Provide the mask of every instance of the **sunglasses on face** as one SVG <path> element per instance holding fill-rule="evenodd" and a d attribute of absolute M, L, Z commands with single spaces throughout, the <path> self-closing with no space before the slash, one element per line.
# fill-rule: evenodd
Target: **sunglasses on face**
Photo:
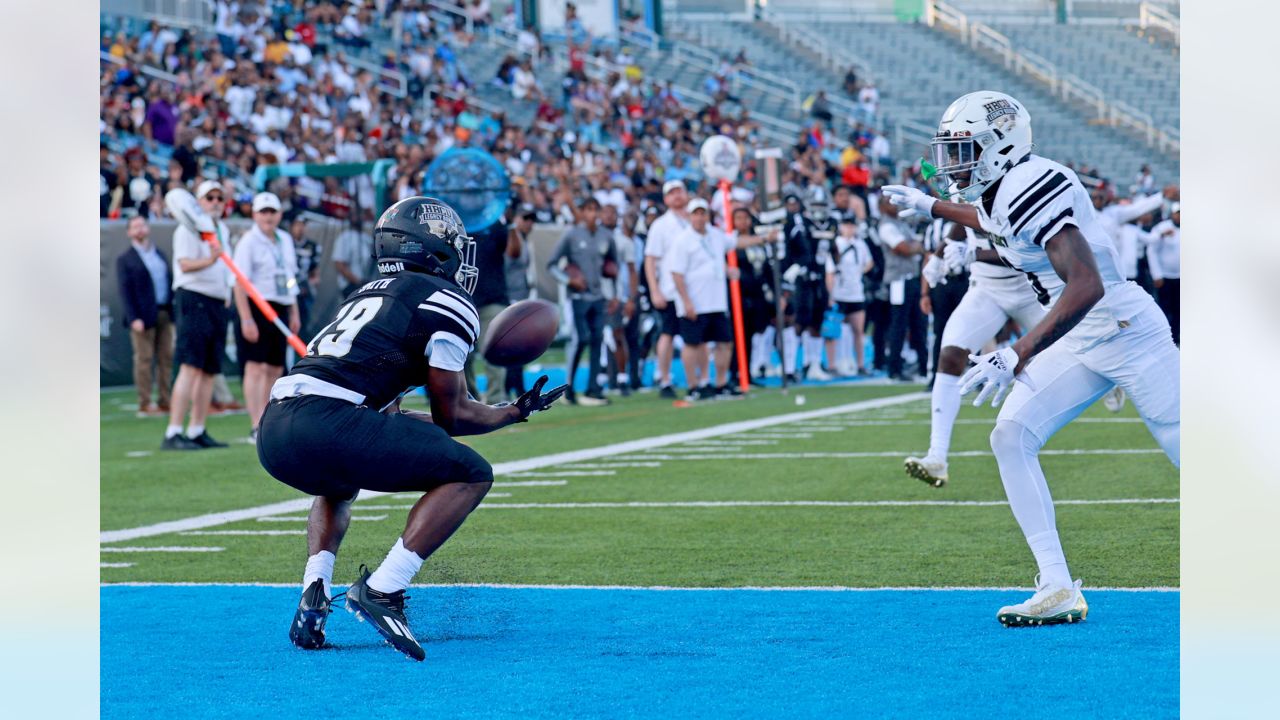
<path fill-rule="evenodd" d="M 203 198 L 211 202 L 223 202 L 225 198 L 221 195 L 207 194 Z"/>

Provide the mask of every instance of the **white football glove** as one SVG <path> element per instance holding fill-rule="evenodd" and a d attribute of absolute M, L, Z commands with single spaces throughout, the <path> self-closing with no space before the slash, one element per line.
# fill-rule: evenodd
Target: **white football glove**
<path fill-rule="evenodd" d="M 947 242 L 944 248 L 944 259 L 947 271 L 954 273 L 964 272 L 976 259 L 976 247 L 966 242 Z"/>
<path fill-rule="evenodd" d="M 935 254 L 930 254 L 923 268 L 922 273 L 925 280 L 931 287 L 936 287 L 947 282 L 947 267 L 943 260 Z"/>
<path fill-rule="evenodd" d="M 1015 379 L 1014 370 L 1019 361 L 1019 356 L 1010 346 L 993 353 L 981 356 L 972 355 L 968 358 L 976 364 L 968 370 L 961 379 L 960 391 L 962 396 L 981 388 L 972 405 L 978 407 L 990 397 L 992 407 L 997 407 L 1011 388 Z"/>
<path fill-rule="evenodd" d="M 886 185 L 880 191 L 887 195 L 891 204 L 901 209 L 898 215 L 904 219 L 916 213 L 925 218 L 932 218 L 932 208 L 937 200 L 918 189 L 900 185 Z"/>
<path fill-rule="evenodd" d="M 801 274 L 806 270 L 798 264 L 791 264 L 783 274 L 783 281 L 789 284 L 794 284 Z"/>

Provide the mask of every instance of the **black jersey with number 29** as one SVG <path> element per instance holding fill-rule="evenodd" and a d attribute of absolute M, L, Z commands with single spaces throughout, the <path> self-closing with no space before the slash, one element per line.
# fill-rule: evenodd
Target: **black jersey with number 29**
<path fill-rule="evenodd" d="M 454 336 L 469 353 L 477 341 L 479 330 L 478 315 L 469 296 L 456 285 L 434 276 L 412 273 L 403 273 L 367 283 L 345 301 L 332 321 L 317 333 L 308 345 L 307 356 L 295 364 L 290 374 L 305 374 L 364 395 L 364 405 L 377 409 L 385 407 L 408 389 L 427 384 L 428 352 L 433 338 L 442 333 Z"/>

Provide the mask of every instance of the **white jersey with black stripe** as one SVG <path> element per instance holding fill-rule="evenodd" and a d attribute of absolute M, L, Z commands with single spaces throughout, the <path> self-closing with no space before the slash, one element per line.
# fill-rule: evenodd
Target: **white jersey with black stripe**
<path fill-rule="evenodd" d="M 979 219 L 998 253 L 1011 266 L 1025 273 L 1037 292 L 1047 293 L 1052 304 L 1060 296 L 1065 284 L 1054 270 L 1043 244 L 1067 226 L 1076 226 L 1091 248 L 1106 295 L 1064 339 L 1068 346 L 1083 347 L 1111 335 L 1152 302 L 1150 296 L 1124 277 L 1115 244 L 1098 221 L 1088 193 L 1072 170 L 1044 157 L 1031 155 L 1016 166 L 999 182 L 993 197 L 985 196 L 978 204 Z"/>

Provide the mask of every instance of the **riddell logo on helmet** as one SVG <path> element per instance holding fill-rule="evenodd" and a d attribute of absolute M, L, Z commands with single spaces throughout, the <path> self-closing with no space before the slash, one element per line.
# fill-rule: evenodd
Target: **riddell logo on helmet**
<path fill-rule="evenodd" d="M 404 263 L 396 261 L 398 262 L 383 262 L 378 264 L 378 269 L 380 273 L 392 273 L 404 271 Z"/>

